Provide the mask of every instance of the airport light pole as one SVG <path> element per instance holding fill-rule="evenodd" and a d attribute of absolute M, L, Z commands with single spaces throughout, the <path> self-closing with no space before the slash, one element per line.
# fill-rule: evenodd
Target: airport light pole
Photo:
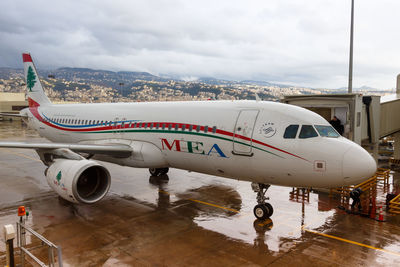
<path fill-rule="evenodd" d="M 348 93 L 352 93 L 352 85 L 353 67 L 353 39 L 354 21 L 354 0 L 350 0 L 352 1 L 351 6 L 351 20 L 350 39 L 350 49 L 349 64 L 349 68 Z"/>

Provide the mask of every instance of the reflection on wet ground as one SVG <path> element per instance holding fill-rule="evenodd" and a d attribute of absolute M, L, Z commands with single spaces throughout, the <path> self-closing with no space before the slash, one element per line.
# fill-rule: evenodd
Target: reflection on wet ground
<path fill-rule="evenodd" d="M 377 266 L 400 265 L 400 229 L 398 217 L 387 217 L 387 222 L 380 222 L 364 217 L 349 214 L 337 208 L 341 201 L 324 193 L 310 192 L 303 195 L 293 194 L 292 188 L 273 186 L 267 192 L 275 211 L 271 219 L 263 222 L 254 219 L 253 208 L 256 203 L 255 194 L 248 183 L 185 171 L 171 169 L 168 175 L 160 177 L 151 177 L 146 169 L 136 169 L 105 163 L 112 175 L 112 185 L 109 195 L 102 201 L 93 205 L 76 205 L 61 201 L 48 187 L 43 175 L 44 168 L 34 151 L 15 149 L 0 149 L 0 226 L 17 220 L 16 207 L 23 202 L 32 213 L 28 221 L 29 225 L 62 248 L 66 266 L 82 266 L 181 265 L 240 266 L 246 265 L 299 266 L 352 266 L 356 265 Z M 0 121 L 0 136 L 20 140 L 35 136 L 21 126 Z M 0 242 L 0 265 L 4 263 L 4 244 Z M 394 183 L 398 185 L 400 177 L 394 172 Z"/>

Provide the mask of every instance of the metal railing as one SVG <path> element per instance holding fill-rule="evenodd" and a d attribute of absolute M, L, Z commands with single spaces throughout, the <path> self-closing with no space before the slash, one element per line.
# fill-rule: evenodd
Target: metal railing
<path fill-rule="evenodd" d="M 390 173 L 390 169 L 378 168 L 374 176 L 373 176 L 368 179 L 357 185 L 348 186 L 330 189 L 330 193 L 331 195 L 334 193 L 349 196 L 351 191 L 356 188 L 361 188 L 363 192 L 370 191 L 374 191 L 376 190 L 376 186 L 378 182 L 383 181 L 384 185 L 389 183 Z"/>
<path fill-rule="evenodd" d="M 40 266 L 45 267 L 49 266 L 50 267 L 56 267 L 56 262 L 59 267 L 62 267 L 62 258 L 61 247 L 55 245 L 51 242 L 46 239 L 31 228 L 25 226 L 23 219 L 21 222 L 16 222 L 17 230 L 17 246 L 19 247 L 21 254 L 21 265 L 24 267 L 25 265 L 25 254 L 28 256 Z M 30 252 L 26 246 L 26 232 L 29 232 L 33 236 L 37 238 L 42 242 L 42 246 L 44 245 L 48 246 L 48 260 L 49 264 L 47 265 L 44 263 L 37 257 Z M 55 255 L 54 250 L 56 250 L 57 256 L 57 262 L 55 260 Z"/>
<path fill-rule="evenodd" d="M 400 214 L 400 194 L 398 195 L 389 202 L 389 212 L 392 213 L 396 214 Z"/>
<path fill-rule="evenodd" d="M 390 164 L 396 165 L 400 165 L 400 159 L 398 159 L 390 158 L 389 161 Z"/>
<path fill-rule="evenodd" d="M 389 169 L 379 168 L 378 169 L 376 173 L 377 179 L 379 181 L 383 181 L 385 185 L 389 183 L 390 174 L 390 170 Z"/>

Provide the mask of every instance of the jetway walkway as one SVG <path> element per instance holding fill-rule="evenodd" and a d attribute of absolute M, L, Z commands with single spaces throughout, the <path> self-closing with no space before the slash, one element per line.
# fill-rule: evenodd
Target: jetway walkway
<path fill-rule="evenodd" d="M 380 131 L 380 138 L 381 138 L 400 132 L 400 120 L 399 116 L 400 112 L 400 94 L 390 95 L 381 97 L 381 102 Z"/>

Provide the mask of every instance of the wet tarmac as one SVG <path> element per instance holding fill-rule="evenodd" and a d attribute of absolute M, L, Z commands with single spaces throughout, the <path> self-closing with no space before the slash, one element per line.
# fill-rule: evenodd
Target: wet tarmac
<path fill-rule="evenodd" d="M 31 213 L 26 224 L 62 248 L 64 266 L 290 266 L 400 266 L 400 216 L 386 216 L 386 222 L 381 222 L 365 217 L 349 214 L 338 208 L 340 200 L 325 193 L 310 192 L 303 197 L 292 193 L 292 188 L 273 186 L 267 192 L 275 212 L 271 219 L 263 222 L 254 219 L 253 208 L 256 203 L 256 194 L 251 190 L 250 183 L 173 169 L 164 177 L 150 177 L 147 169 L 136 169 L 105 163 L 112 176 L 112 187 L 105 199 L 93 205 L 77 205 L 60 201 L 55 193 L 50 190 L 43 173 L 45 168 L 34 151 L 17 149 L 0 149 L 0 226 L 18 221 L 16 208 L 23 203 Z M 36 134 L 22 126 L 20 122 L 0 122 L 0 139 L 16 140 L 39 139 Z M 400 185 L 400 174 L 393 173 L 390 187 L 378 187 L 379 201 L 384 202 L 384 189 L 387 193 Z M 0 267 L 5 265 L 5 242 L 0 238 Z M 47 253 L 39 250 L 38 255 L 44 259 Z"/>

